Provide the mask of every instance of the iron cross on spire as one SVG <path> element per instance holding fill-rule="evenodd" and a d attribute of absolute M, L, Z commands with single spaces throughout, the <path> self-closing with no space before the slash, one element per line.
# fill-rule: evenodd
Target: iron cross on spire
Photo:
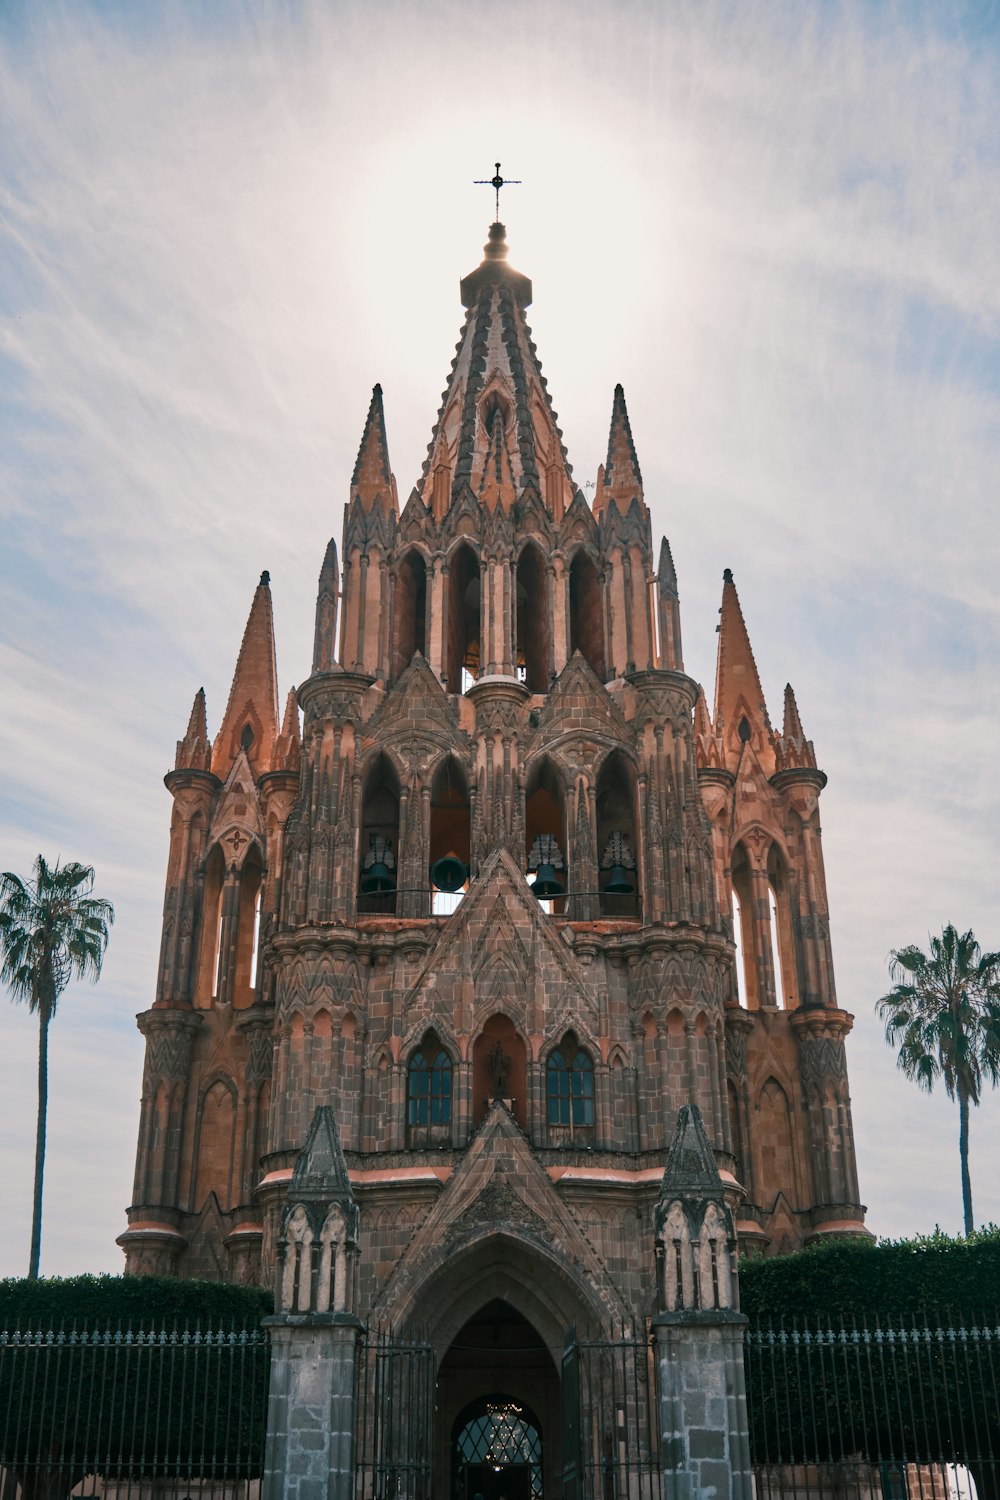
<path fill-rule="evenodd" d="M 501 174 L 499 161 L 495 163 L 495 176 L 489 180 L 475 180 L 474 185 L 489 185 L 495 190 L 496 198 L 496 219 L 499 223 L 499 194 L 502 187 L 506 185 L 521 185 L 521 179 L 504 179 Z"/>

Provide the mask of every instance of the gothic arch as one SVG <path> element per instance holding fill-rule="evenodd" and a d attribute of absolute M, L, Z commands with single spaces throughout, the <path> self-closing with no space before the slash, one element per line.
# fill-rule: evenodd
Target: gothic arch
<path fill-rule="evenodd" d="M 600 764 L 595 781 L 598 877 L 602 915 L 634 915 L 636 911 L 636 894 L 639 883 L 639 862 L 638 821 L 636 813 L 637 778 L 634 762 L 619 746 L 606 753 Z M 608 890 L 608 885 L 631 882 L 632 893 L 617 894 Z"/>
<path fill-rule="evenodd" d="M 238 1098 L 235 1082 L 221 1071 L 207 1077 L 199 1092 L 196 1121 L 191 1192 L 191 1211 L 197 1211 L 212 1194 L 229 1208 L 235 1170 L 236 1122 Z"/>
<path fill-rule="evenodd" d="M 392 570 L 392 630 L 390 672 L 390 681 L 400 676 L 417 651 L 427 658 L 428 564 L 423 549 L 415 543 L 408 546 L 396 562 Z"/>
<path fill-rule="evenodd" d="M 401 787 L 398 763 L 392 754 L 383 747 L 372 756 L 363 772 L 358 880 L 359 910 L 387 914 L 395 912 L 398 877 Z"/>
<path fill-rule="evenodd" d="M 457 1250 L 448 1243 L 427 1251 L 405 1278 L 395 1278 L 379 1316 L 397 1326 L 413 1325 L 423 1330 L 441 1358 L 460 1330 L 485 1304 L 498 1298 L 508 1303 L 535 1327 L 559 1367 L 567 1330 L 572 1326 L 582 1329 L 624 1321 L 627 1312 L 610 1286 L 590 1285 L 554 1252 L 512 1229 L 497 1230 L 491 1227 L 479 1231 Z"/>
<path fill-rule="evenodd" d="M 463 672 L 474 678 L 479 676 L 482 663 L 481 643 L 482 609 L 479 556 L 470 541 L 463 537 L 449 550 L 447 560 L 446 612 L 444 650 L 444 672 L 448 692 L 463 693 Z"/>
<path fill-rule="evenodd" d="M 567 556 L 568 614 L 569 656 L 579 649 L 601 682 L 606 680 L 604 587 L 590 547 L 580 545 Z"/>
<path fill-rule="evenodd" d="M 515 616 L 515 658 L 517 673 L 531 693 L 544 693 L 548 691 L 553 666 L 552 617 L 548 568 L 541 549 L 536 540 L 529 539 L 521 547 L 514 570 Z"/>

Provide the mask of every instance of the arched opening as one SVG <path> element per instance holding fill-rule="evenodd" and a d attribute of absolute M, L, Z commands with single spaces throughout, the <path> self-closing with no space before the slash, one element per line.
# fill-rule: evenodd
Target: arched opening
<path fill-rule="evenodd" d="M 365 913 L 394 914 L 396 907 L 400 791 L 398 777 L 388 757 L 382 754 L 377 757 L 366 778 L 362 804 L 358 911 Z"/>
<path fill-rule="evenodd" d="M 451 1140 L 453 1062 L 433 1030 L 428 1030 L 416 1051 L 410 1057 L 407 1069 L 407 1113 L 406 1130 L 407 1144 L 411 1147 L 449 1144 Z"/>
<path fill-rule="evenodd" d="M 209 853 L 206 862 L 202 902 L 202 923 L 196 1005 L 208 1008 L 217 995 L 220 975 L 220 966 L 223 910 L 222 905 L 225 876 L 225 864 L 221 848 L 216 844 Z"/>
<path fill-rule="evenodd" d="M 588 1052 L 580 1046 L 575 1033 L 571 1029 L 549 1055 L 546 1065 L 546 1106 L 549 1142 L 553 1145 L 581 1143 L 588 1144 L 593 1141 L 595 1118 L 593 1061 Z"/>
<path fill-rule="evenodd" d="M 565 908 L 564 896 L 569 887 L 566 834 L 565 799 L 561 776 L 549 758 L 544 758 L 531 769 L 526 790 L 525 817 L 525 837 L 527 856 L 527 879 L 546 911 L 560 915 Z"/>
<path fill-rule="evenodd" d="M 790 880 L 784 860 L 777 846 L 772 844 L 768 861 L 769 903 L 776 997 L 778 1004 L 788 1008 L 795 1008 L 798 1003 L 795 955 L 792 921 Z"/>
<path fill-rule="evenodd" d="M 390 668 L 392 680 L 399 677 L 417 651 L 426 657 L 427 576 L 424 558 L 417 550 L 410 550 L 397 566 L 393 600 L 393 636 Z"/>
<path fill-rule="evenodd" d="M 536 1500 L 555 1489 L 559 1472 L 560 1388 L 552 1356 L 535 1328 L 512 1305 L 496 1297 L 470 1318 L 458 1332 L 440 1364 L 437 1391 L 439 1442 L 436 1447 L 448 1454 L 450 1465 L 450 1493 L 456 1500 Z"/>
<path fill-rule="evenodd" d="M 733 899 L 734 932 L 736 936 L 737 958 L 742 976 L 740 998 L 746 1008 L 755 1010 L 774 1002 L 765 987 L 762 994 L 762 969 L 766 969 L 771 955 L 765 955 L 763 965 L 758 951 L 759 924 L 754 923 L 754 901 L 753 876 L 746 852 L 741 843 L 737 844 L 731 856 L 731 876 Z"/>
<path fill-rule="evenodd" d="M 569 573 L 570 654 L 579 649 L 602 683 L 606 676 L 604 648 L 604 626 L 602 592 L 596 566 L 585 551 L 580 550 L 573 556 Z"/>
<path fill-rule="evenodd" d="M 526 1128 L 526 1054 L 524 1042 L 508 1018 L 498 1012 L 487 1021 L 473 1048 L 473 1113 L 475 1124 L 481 1123 L 494 1099 L 505 1102 L 522 1129 Z"/>
<path fill-rule="evenodd" d="M 523 548 L 517 564 L 516 578 L 516 662 L 518 679 L 533 693 L 545 693 L 549 686 L 549 666 L 551 646 L 550 611 L 547 570 L 541 554 L 535 545 L 530 543 Z"/>
<path fill-rule="evenodd" d="M 430 815 L 430 861 L 429 876 L 432 894 L 432 911 L 434 915 L 448 915 L 456 909 L 468 887 L 471 852 L 470 803 L 465 774 L 453 756 L 447 756 L 438 768 L 432 781 Z"/>
<path fill-rule="evenodd" d="M 263 871 L 259 850 L 254 844 L 247 853 L 240 876 L 235 973 L 233 988 L 233 1003 L 236 1008 L 247 1008 L 255 1002 L 255 969 L 258 944 Z"/>
<path fill-rule="evenodd" d="M 596 792 L 597 840 L 599 863 L 598 876 L 602 916 L 635 916 L 638 908 L 637 850 L 635 826 L 633 780 L 627 761 L 619 751 L 614 751 L 605 760 L 598 777 Z"/>
<path fill-rule="evenodd" d="M 463 692 L 478 677 L 481 667 L 481 591 L 479 562 L 471 547 L 463 543 L 452 556 L 449 563 L 445 671 L 448 690 L 453 693 Z"/>

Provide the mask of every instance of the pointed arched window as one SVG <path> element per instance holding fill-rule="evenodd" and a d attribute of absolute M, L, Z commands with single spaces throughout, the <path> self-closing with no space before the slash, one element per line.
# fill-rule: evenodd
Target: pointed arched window
<path fill-rule="evenodd" d="M 445 652 L 445 672 L 449 693 L 461 693 L 478 677 L 481 669 L 481 594 L 479 561 L 469 545 L 464 542 L 449 559 L 448 570 L 447 610 Z"/>
<path fill-rule="evenodd" d="M 587 1052 L 579 1046 L 575 1034 L 569 1031 L 558 1048 L 549 1055 L 546 1069 L 548 1122 L 551 1127 L 567 1127 L 571 1133 L 592 1128 L 594 1123 L 594 1072 L 592 1060 Z"/>
<path fill-rule="evenodd" d="M 429 1032 L 410 1059 L 407 1072 L 407 1132 L 409 1143 L 414 1144 L 450 1134 L 452 1089 L 452 1065 L 450 1057 L 433 1032 Z"/>
<path fill-rule="evenodd" d="M 604 648 L 604 623 L 601 585 L 595 565 L 585 551 L 579 549 L 572 559 L 569 574 L 570 634 L 569 647 L 571 654 L 579 649 L 600 680 L 604 681 L 606 676 Z"/>
<path fill-rule="evenodd" d="M 516 571 L 516 661 L 518 678 L 533 693 L 545 693 L 549 686 L 549 663 L 551 642 L 549 597 L 547 569 L 541 553 L 533 543 L 528 543 L 521 552 Z"/>
<path fill-rule="evenodd" d="M 396 909 L 397 865 L 400 807 L 400 791 L 398 778 L 390 761 L 384 754 L 379 754 L 366 779 L 362 807 L 358 911 L 391 915 Z"/>
<path fill-rule="evenodd" d="M 397 567 L 393 596 L 393 614 L 391 676 L 393 680 L 400 676 L 417 651 L 426 657 L 426 632 L 427 586 L 426 565 L 422 555 L 414 549 L 406 554 Z"/>

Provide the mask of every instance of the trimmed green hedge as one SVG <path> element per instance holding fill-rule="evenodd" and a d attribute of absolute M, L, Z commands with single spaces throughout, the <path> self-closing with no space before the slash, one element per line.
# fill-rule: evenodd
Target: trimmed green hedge
<path fill-rule="evenodd" d="M 31 1280 L 10 1278 L 0 1281 L 0 1330 L 99 1329 L 206 1328 L 227 1330 L 258 1327 L 262 1318 L 274 1310 L 271 1294 L 260 1288 L 174 1278 L 82 1275 L 77 1277 Z"/>
<path fill-rule="evenodd" d="M 753 1325 L 833 1324 L 929 1316 L 947 1321 L 1000 1318 L 1000 1228 L 992 1225 L 968 1239 L 953 1239 L 937 1230 L 933 1235 L 906 1240 L 873 1242 L 844 1239 L 822 1243 L 790 1255 L 770 1258 L 745 1257 L 740 1266 L 741 1306 Z"/>

